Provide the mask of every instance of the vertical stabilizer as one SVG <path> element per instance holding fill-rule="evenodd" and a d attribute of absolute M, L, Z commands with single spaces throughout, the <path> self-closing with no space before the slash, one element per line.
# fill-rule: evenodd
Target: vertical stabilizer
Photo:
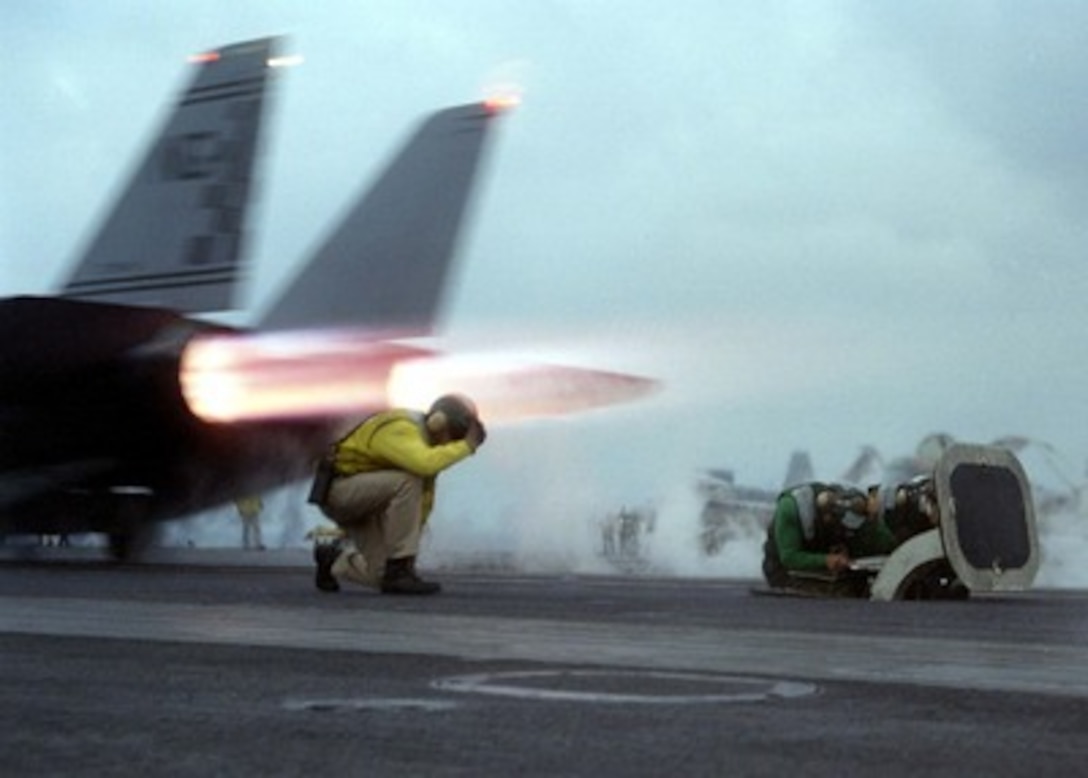
<path fill-rule="evenodd" d="M 92 242 L 63 290 L 63 297 L 124 304 L 162 307 L 184 312 L 206 312 L 231 308 L 244 240 L 244 229 L 271 58 L 277 39 L 269 38 L 229 46 L 194 57 L 195 76 Z"/>
<path fill-rule="evenodd" d="M 442 110 L 429 117 L 371 188 L 358 201 L 277 302 L 272 305 L 259 325 L 262 330 L 315 327 L 361 327 L 421 334 L 432 330 L 455 253 L 457 239 L 478 170 L 487 131 L 496 110 L 481 102 Z"/>
<path fill-rule="evenodd" d="M 799 450 L 793 452 L 789 461 L 783 485 L 784 489 L 814 480 L 814 471 L 810 455 L 807 451 Z"/>

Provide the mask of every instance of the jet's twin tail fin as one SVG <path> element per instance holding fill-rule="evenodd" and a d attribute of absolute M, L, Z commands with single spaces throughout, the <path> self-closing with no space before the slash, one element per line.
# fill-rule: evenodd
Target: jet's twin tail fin
<path fill-rule="evenodd" d="M 370 190 L 364 193 L 258 325 L 261 330 L 325 327 L 353 327 L 420 335 L 432 331 L 455 252 L 457 239 L 479 168 L 487 130 L 497 110 L 484 102 L 445 109 L 431 115 L 388 166 Z"/>
<path fill-rule="evenodd" d="M 271 60 L 278 38 L 269 38 L 231 45 L 192 58 L 198 70 L 144 159 L 63 289 L 62 296 L 77 299 L 167 308 L 182 312 L 209 312 L 231 307 L 243 247 L 244 229 Z"/>
<path fill-rule="evenodd" d="M 782 488 L 787 489 L 794 486 L 814 480 L 814 470 L 810 455 L 807 451 L 797 450 L 791 454 Z"/>

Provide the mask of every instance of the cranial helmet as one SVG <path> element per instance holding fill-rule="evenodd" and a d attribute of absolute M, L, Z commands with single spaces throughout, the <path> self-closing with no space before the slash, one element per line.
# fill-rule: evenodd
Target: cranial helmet
<path fill-rule="evenodd" d="M 473 422 L 477 419 L 478 413 L 475 403 L 469 398 L 462 394 L 447 394 L 436 399 L 432 404 L 428 413 L 429 417 L 438 414 L 442 414 L 446 427 L 452 439 L 457 440 L 464 438 Z"/>
<path fill-rule="evenodd" d="M 868 501 L 867 494 L 859 489 L 847 487 L 836 490 L 835 496 L 830 506 L 830 512 L 841 524 L 847 531 L 852 532 L 857 530 L 864 524 L 868 511 Z"/>
<path fill-rule="evenodd" d="M 867 510 L 868 497 L 866 492 L 856 488 L 846 488 L 839 497 L 840 502 L 844 505 L 845 510 L 856 513 L 865 514 Z"/>
<path fill-rule="evenodd" d="M 856 488 L 834 485 L 819 494 L 817 501 L 817 506 L 828 515 L 841 518 L 848 513 L 852 513 L 864 515 L 867 511 L 867 497 L 866 493 Z"/>

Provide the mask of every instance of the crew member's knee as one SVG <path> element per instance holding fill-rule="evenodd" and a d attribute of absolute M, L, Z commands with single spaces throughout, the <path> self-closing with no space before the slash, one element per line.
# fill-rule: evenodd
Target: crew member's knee
<path fill-rule="evenodd" d="M 401 499 L 416 500 L 421 499 L 423 492 L 423 479 L 419 476 L 410 473 L 399 471 L 394 471 L 394 475 L 391 482 L 395 484 L 396 496 Z"/>
<path fill-rule="evenodd" d="M 327 515 L 341 526 L 357 524 L 366 521 L 369 517 L 382 515 L 393 507 L 408 504 L 418 504 L 423 495 L 423 478 L 397 469 L 356 474 L 338 479 L 332 485 L 327 503 Z"/>

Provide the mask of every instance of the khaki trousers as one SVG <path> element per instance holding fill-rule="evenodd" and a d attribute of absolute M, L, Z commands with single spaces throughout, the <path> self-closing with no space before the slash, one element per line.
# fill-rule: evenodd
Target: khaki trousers
<path fill-rule="evenodd" d="M 417 556 L 421 539 L 423 480 L 419 477 L 402 471 L 384 470 L 337 478 L 332 484 L 325 506 L 328 515 L 342 528 L 357 550 L 346 549 L 334 563 L 333 574 L 366 586 L 380 587 L 386 560 Z"/>

